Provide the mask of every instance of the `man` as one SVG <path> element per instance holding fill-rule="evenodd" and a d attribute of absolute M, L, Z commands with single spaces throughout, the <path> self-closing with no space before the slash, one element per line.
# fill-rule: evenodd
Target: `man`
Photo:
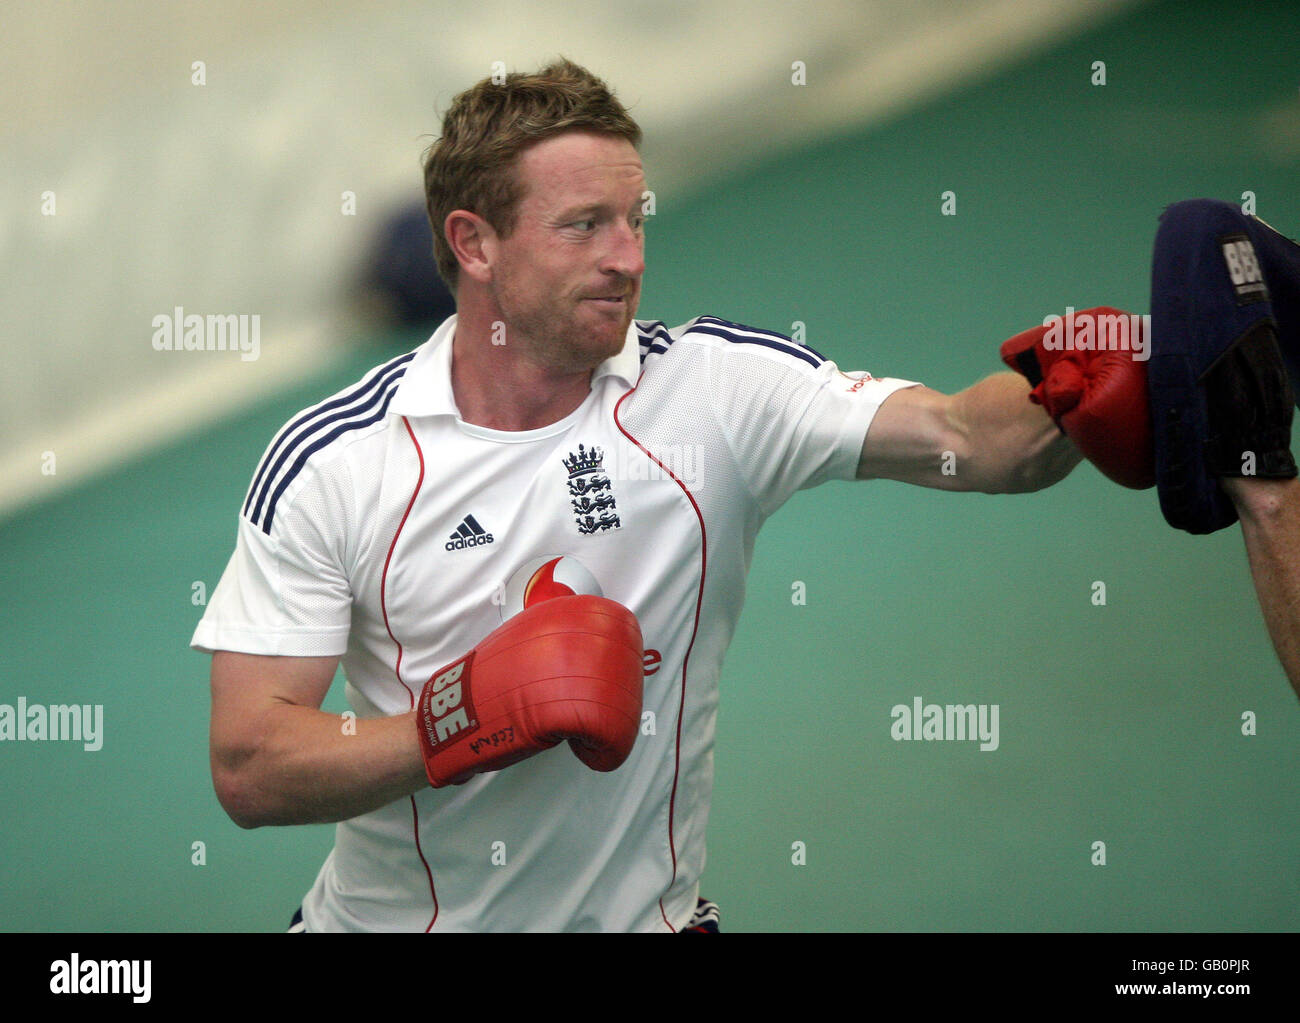
<path fill-rule="evenodd" d="M 995 375 L 952 397 L 903 380 L 849 373 L 790 339 L 704 315 L 677 329 L 634 319 L 644 267 L 640 130 L 599 80 L 565 60 L 534 74 L 481 83 L 455 99 L 424 168 L 439 269 L 456 294 L 458 311 L 421 348 L 374 370 L 359 384 L 293 418 L 268 447 L 243 505 L 236 550 L 192 643 L 213 652 L 211 762 L 218 798 L 240 826 L 338 821 L 336 844 L 301 908 L 306 930 L 712 930 L 717 912 L 700 898 L 721 660 L 738 620 L 754 540 L 763 521 L 797 490 L 834 478 L 888 478 L 949 490 L 1034 491 L 1064 478 L 1081 457 L 1014 372 Z M 1297 534 L 1293 479 L 1287 487 L 1235 491 L 1253 554 L 1282 606 L 1298 591 L 1284 559 Z M 318 710 L 341 659 L 355 722 Z M 1112 406 L 1134 401 L 1131 378 L 1108 395 Z M 1294 638 L 1293 602 L 1278 627 Z"/>

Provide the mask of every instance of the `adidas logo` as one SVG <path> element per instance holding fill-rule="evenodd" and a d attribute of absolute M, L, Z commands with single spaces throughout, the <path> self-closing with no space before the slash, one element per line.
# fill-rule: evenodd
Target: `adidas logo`
<path fill-rule="evenodd" d="M 493 535 L 484 530 L 472 515 L 467 515 L 450 537 L 444 548 L 449 551 L 489 544 L 495 541 Z"/>

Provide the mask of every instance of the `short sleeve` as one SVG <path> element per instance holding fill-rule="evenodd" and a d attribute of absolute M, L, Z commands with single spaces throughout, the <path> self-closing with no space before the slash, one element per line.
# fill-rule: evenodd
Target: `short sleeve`
<path fill-rule="evenodd" d="M 796 492 L 832 479 L 854 480 L 868 427 L 884 400 L 896 391 L 918 383 L 893 377 L 877 378 L 864 371 L 842 372 L 834 362 L 785 336 L 703 317 L 692 330 L 706 330 L 710 348 L 709 381 L 716 415 L 744 480 L 764 513 L 771 514 Z"/>
<path fill-rule="evenodd" d="M 346 652 L 351 619 L 352 594 L 341 552 L 347 548 L 345 531 L 351 521 L 349 488 L 341 466 L 332 472 L 314 471 L 301 474 L 292 491 L 285 494 L 270 525 L 264 528 L 242 513 L 239 518 L 236 547 L 191 640 L 191 647 L 201 651 L 227 650 L 266 655 L 297 656 L 340 656 Z"/>

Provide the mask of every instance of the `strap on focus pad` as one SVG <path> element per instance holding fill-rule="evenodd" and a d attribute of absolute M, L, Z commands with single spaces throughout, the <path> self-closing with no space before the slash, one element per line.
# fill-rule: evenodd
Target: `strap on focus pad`
<path fill-rule="evenodd" d="M 1274 322 L 1262 321 L 1243 334 L 1201 375 L 1200 382 L 1205 389 L 1209 429 L 1205 447 L 1206 466 L 1215 476 L 1240 477 L 1249 475 L 1272 479 L 1296 478 L 1297 467 L 1289 447 L 1295 399 L 1279 346 Z"/>
<path fill-rule="evenodd" d="M 1254 215 L 1245 218 L 1245 225 L 1264 272 L 1277 325 L 1278 344 L 1292 384 L 1292 389 L 1296 402 L 1300 402 L 1300 243 L 1282 234 Z"/>

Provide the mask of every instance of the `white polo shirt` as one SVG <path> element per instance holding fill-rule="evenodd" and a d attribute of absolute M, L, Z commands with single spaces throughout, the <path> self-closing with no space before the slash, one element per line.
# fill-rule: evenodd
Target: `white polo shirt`
<path fill-rule="evenodd" d="M 431 673 L 465 653 L 521 607 L 520 592 L 542 565 L 576 590 L 596 589 L 634 611 L 647 649 L 643 724 L 630 758 L 614 773 L 593 773 L 563 744 L 520 763 L 448 789 L 429 789 L 337 825 L 336 844 L 302 906 L 307 931 L 678 930 L 691 918 L 704 865 L 720 668 L 739 616 L 756 534 L 764 520 L 795 492 L 829 479 L 853 479 L 867 427 L 885 397 L 913 382 L 840 372 L 832 362 L 788 338 L 705 316 L 671 330 L 658 321 L 634 321 L 623 350 L 596 369 L 588 399 L 563 421 L 526 433 L 488 430 L 460 420 L 449 381 L 454 315 L 421 347 L 372 371 L 360 383 L 294 417 L 275 438 L 259 465 L 239 519 L 236 549 L 192 639 L 193 648 L 291 656 L 341 656 L 348 701 L 360 718 L 409 712 Z"/>

